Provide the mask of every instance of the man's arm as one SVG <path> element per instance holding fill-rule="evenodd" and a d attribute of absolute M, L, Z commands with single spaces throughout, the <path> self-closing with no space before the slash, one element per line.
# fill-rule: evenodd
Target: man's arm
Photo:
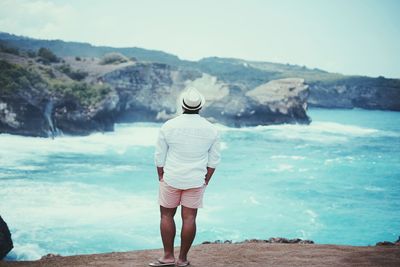
<path fill-rule="evenodd" d="M 161 181 L 163 179 L 164 169 L 163 167 L 157 167 L 157 172 L 159 181 Z"/>
<path fill-rule="evenodd" d="M 205 182 L 207 186 L 215 170 L 215 168 L 207 167 L 207 173 L 205 177 Z"/>
<path fill-rule="evenodd" d="M 157 168 L 158 178 L 159 180 L 163 179 L 164 170 L 164 166 L 166 158 L 168 148 L 168 144 L 166 142 L 165 137 L 161 129 L 159 133 L 158 139 L 157 141 L 156 148 L 154 156 L 155 164 Z"/>
<path fill-rule="evenodd" d="M 220 151 L 220 137 L 218 133 L 215 139 L 208 152 L 208 157 L 207 172 L 205 178 L 205 182 L 207 186 L 211 178 L 215 171 L 216 167 L 219 163 L 221 158 Z"/>

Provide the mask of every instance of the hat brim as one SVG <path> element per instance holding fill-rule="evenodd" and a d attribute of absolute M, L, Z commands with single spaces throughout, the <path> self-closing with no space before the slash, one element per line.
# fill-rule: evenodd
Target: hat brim
<path fill-rule="evenodd" d="M 180 103 L 182 107 L 186 109 L 191 111 L 195 111 L 201 109 L 204 105 L 206 101 L 205 102 L 205 97 L 201 94 L 200 93 L 201 98 L 201 102 L 199 106 L 194 108 L 191 107 L 186 105 L 184 102 L 183 98 L 184 98 L 183 94 L 181 94 L 180 99 Z"/>

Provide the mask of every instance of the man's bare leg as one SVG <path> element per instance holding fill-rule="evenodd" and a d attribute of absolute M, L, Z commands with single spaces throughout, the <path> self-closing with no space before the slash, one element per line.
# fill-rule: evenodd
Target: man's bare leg
<path fill-rule="evenodd" d="M 160 229 L 164 250 L 164 256 L 159 259 L 159 261 L 167 263 L 176 261 L 175 260 L 174 253 L 174 240 L 176 232 L 176 228 L 174 218 L 177 208 L 167 208 L 160 206 L 161 219 L 160 222 Z"/>
<path fill-rule="evenodd" d="M 182 264 L 187 262 L 187 255 L 194 239 L 196 234 L 196 221 L 197 209 L 194 209 L 182 206 L 181 212 L 182 220 L 181 240 L 181 244 L 179 258 L 177 262 L 177 265 Z"/>

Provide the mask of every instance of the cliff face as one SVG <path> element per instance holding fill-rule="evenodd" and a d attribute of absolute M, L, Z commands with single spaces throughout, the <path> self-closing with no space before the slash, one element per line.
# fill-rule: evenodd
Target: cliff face
<path fill-rule="evenodd" d="M 31 62 L 27 64 L 25 57 L 15 57 L 7 59 L 13 63 L 0 59 L 0 133 L 8 133 L 32 136 L 46 137 L 56 135 L 62 132 L 68 134 L 88 134 L 94 131 L 101 131 L 112 130 L 114 123 L 112 118 L 113 100 L 117 95 L 113 95 L 111 90 L 104 87 L 86 84 L 63 79 L 62 74 L 58 73 L 56 67 Z M 61 78 L 55 79 L 46 78 L 47 73 Z"/>
<path fill-rule="evenodd" d="M 145 121 L 163 121 L 174 116 L 182 110 L 177 100 L 180 93 L 188 86 L 194 86 L 202 92 L 206 99 L 206 104 L 202 109 L 201 114 L 213 121 L 234 127 L 284 123 L 309 123 L 310 121 L 306 114 L 308 90 L 302 79 L 286 79 L 268 82 L 250 91 L 245 90 L 237 85 L 221 82 L 216 77 L 196 71 L 183 70 L 162 64 L 148 64 L 140 63 L 103 75 L 102 80 L 115 88 L 119 96 L 116 112 L 118 122 Z"/>
<path fill-rule="evenodd" d="M 195 86 L 204 94 L 207 102 L 201 114 L 212 121 L 235 127 L 283 123 L 310 123 L 306 114 L 308 90 L 302 79 L 287 79 L 271 81 L 249 90 L 250 86 L 245 83 L 241 84 L 226 82 L 196 69 L 183 68 L 159 63 L 132 62 L 119 67 L 110 67 L 109 71 L 104 74 L 104 68 L 99 69 L 96 63 L 91 63 L 94 67 L 85 82 L 73 81 L 58 71 L 61 63 L 46 65 L 39 63 L 27 63 L 23 57 L 11 57 L 7 60 L 15 62 L 0 61 L 0 65 L 4 71 L 0 79 L 0 85 L 4 84 L 0 98 L 0 132 L 32 136 L 51 137 L 62 134 L 84 135 L 99 131 L 112 131 L 115 123 L 143 121 L 162 122 L 182 112 L 181 107 L 177 100 L 182 91 L 189 86 Z M 8 80 L 15 80 L 17 84 L 8 84 Z M 57 78 L 47 77 L 48 72 Z"/>
<path fill-rule="evenodd" d="M 334 84 L 330 83 L 316 82 L 310 83 L 310 95 L 308 101 L 309 105 L 312 106 L 327 108 L 353 108 L 376 109 L 400 111 L 400 84 L 399 80 L 394 79 L 376 78 L 376 79 L 364 77 L 365 78 L 353 78 L 346 79 Z"/>
<path fill-rule="evenodd" d="M 114 123 L 123 122 L 148 121 L 162 122 L 180 113 L 181 109 L 177 102 L 178 95 L 188 86 L 195 86 L 205 95 L 207 102 L 201 114 L 212 121 L 235 127 L 287 123 L 310 123 L 310 118 L 306 115 L 307 105 L 328 108 L 357 108 L 392 110 L 400 110 L 400 79 L 374 78 L 336 74 L 317 69 L 309 69 L 303 66 L 222 58 L 207 58 L 196 62 L 180 60 L 175 56 L 162 52 L 136 48 L 93 47 L 87 44 L 39 40 L 0 33 L 0 133 L 8 133 L 37 136 L 54 136 L 61 133 L 83 135 L 98 131 L 113 131 Z M 122 57 L 127 60 L 123 63 L 103 64 L 102 60 L 92 56 L 100 56 L 109 52 L 120 52 Z M 54 48 L 55 55 L 48 49 L 40 49 L 43 53 L 35 50 L 43 46 Z"/>
<path fill-rule="evenodd" d="M 162 121 L 164 117 L 167 118 L 176 112 L 176 98 L 189 81 L 201 76 L 201 72 L 193 71 L 179 70 L 166 64 L 152 63 L 136 63 L 136 64 L 110 72 L 101 77 L 100 80 L 106 83 L 114 88 L 118 96 L 118 101 L 114 109 L 116 122 L 151 121 Z"/>
<path fill-rule="evenodd" d="M 8 133 L 28 136 L 49 137 L 53 137 L 60 134 L 82 135 L 86 135 L 96 131 L 112 131 L 114 126 L 112 109 L 108 108 L 108 99 L 104 100 L 98 107 L 90 109 L 84 107 L 75 99 L 66 99 L 62 97 L 47 95 L 43 95 L 35 101 L 30 96 L 24 95 L 17 95 L 13 96 L 0 97 L 0 133 Z"/>
<path fill-rule="evenodd" d="M 212 102 L 204 108 L 204 114 L 216 120 L 225 124 L 238 127 L 286 123 L 303 123 L 308 124 L 310 120 L 306 113 L 307 106 L 308 86 L 304 85 L 304 80 L 296 78 L 273 80 L 246 92 L 235 86 L 229 88 L 229 93 L 220 99 Z"/>

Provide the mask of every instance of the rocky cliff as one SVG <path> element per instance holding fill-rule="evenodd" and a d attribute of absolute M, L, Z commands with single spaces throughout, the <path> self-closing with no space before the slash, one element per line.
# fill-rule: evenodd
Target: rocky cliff
<path fill-rule="evenodd" d="M 295 65 L 222 58 L 206 58 L 196 62 L 180 60 L 175 56 L 161 52 L 135 48 L 114 49 L 109 47 L 97 47 L 86 44 L 39 40 L 0 33 L 0 133 L 7 133 L 36 136 L 54 136 L 62 133 L 67 134 L 83 135 L 98 131 L 112 131 L 116 122 L 152 121 L 161 122 L 180 113 L 180 106 L 175 102 L 181 91 L 190 86 L 196 87 L 205 95 L 207 102 L 202 111 L 203 115 L 212 121 L 235 127 L 287 123 L 310 123 L 310 118 L 306 115 L 307 105 L 328 108 L 358 108 L 393 110 L 400 110 L 400 79 L 394 79 L 347 76 Z M 103 58 L 96 58 L 108 52 L 124 60 L 106 63 Z M 56 51 L 54 55 L 49 46 Z"/>
<path fill-rule="evenodd" d="M 400 111 L 400 80 L 396 79 L 386 79 L 382 77 L 377 78 L 359 77 L 350 77 L 334 82 L 310 82 L 310 95 L 308 101 L 309 105 L 324 108 L 357 108 L 372 109 L 387 110 Z"/>
<path fill-rule="evenodd" d="M 116 120 L 120 122 L 143 121 L 163 121 L 181 112 L 181 108 L 177 100 L 181 92 L 188 86 L 193 86 L 199 89 L 204 95 L 206 99 L 206 104 L 201 111 L 202 115 L 213 121 L 230 126 L 253 126 L 263 124 L 290 123 L 309 123 L 310 121 L 306 114 L 308 90 L 302 79 L 288 79 L 272 81 L 258 87 L 251 91 L 244 90 L 236 85 L 222 82 L 216 77 L 194 70 L 187 70 L 169 66 L 164 64 L 149 64 L 140 63 L 106 74 L 101 79 L 115 88 L 119 96 L 119 100 L 116 110 Z"/>
<path fill-rule="evenodd" d="M 60 133 L 85 135 L 95 131 L 105 131 L 112 130 L 114 123 L 113 118 L 114 100 L 116 96 L 110 88 L 98 85 L 71 81 L 58 72 L 55 66 L 48 66 L 38 63 L 27 63 L 24 57 L 6 58 L 10 61 L 0 60 L 0 133 L 6 133 L 45 137 L 54 136 Z M 61 76 L 57 79 L 51 79 L 46 76 L 48 72 L 55 76 Z M 5 58 L 4 53 L 0 53 L 1 58 Z"/>
<path fill-rule="evenodd" d="M 3 220 L 1 216 L 0 217 L 0 262 L 13 248 L 13 244 L 10 231 L 8 226 L 6 222 Z"/>
<path fill-rule="evenodd" d="M 273 80 L 295 77 L 302 78 L 309 87 L 310 94 L 309 99 L 309 106 L 315 106 L 329 108 L 360 108 L 390 110 L 399 110 L 400 102 L 400 79 L 390 79 L 382 77 L 375 78 L 360 76 L 348 76 L 336 73 L 331 73 L 320 69 L 297 65 L 255 61 L 230 58 L 209 57 L 196 61 L 181 60 L 177 56 L 162 52 L 133 47 L 129 48 L 117 48 L 91 45 L 86 43 L 66 42 L 59 40 L 42 40 L 19 36 L 0 32 L 0 41 L 24 50 L 37 50 L 41 47 L 48 47 L 58 55 L 64 57 L 100 57 L 109 52 L 118 52 L 145 62 L 158 62 L 185 69 L 195 70 L 218 78 L 218 80 L 239 87 L 243 90 L 249 90 Z"/>
<path fill-rule="evenodd" d="M 62 134 L 83 135 L 98 131 L 113 131 L 114 123 L 121 122 L 150 121 L 161 122 L 173 117 L 181 112 L 181 108 L 177 103 L 178 96 L 187 86 L 195 86 L 205 95 L 207 102 L 202 111 L 203 115 L 215 122 L 238 127 L 265 124 L 288 123 L 310 123 L 306 114 L 308 90 L 302 79 L 288 79 L 271 81 L 250 90 L 245 86 L 235 83 L 224 82 L 216 77 L 202 72 L 196 69 L 185 68 L 158 63 L 133 62 L 119 66 L 100 68 L 97 63 L 89 63 L 81 65 L 93 67 L 87 70 L 88 78 L 81 82 L 74 81 L 61 71 L 68 69 L 67 75 L 76 70 L 60 62 L 44 64 L 38 59 L 34 62 L 21 55 L 13 57 L 0 53 L 3 58 L 0 65 L 3 71 L 0 77 L 0 132 L 44 137 Z"/>

